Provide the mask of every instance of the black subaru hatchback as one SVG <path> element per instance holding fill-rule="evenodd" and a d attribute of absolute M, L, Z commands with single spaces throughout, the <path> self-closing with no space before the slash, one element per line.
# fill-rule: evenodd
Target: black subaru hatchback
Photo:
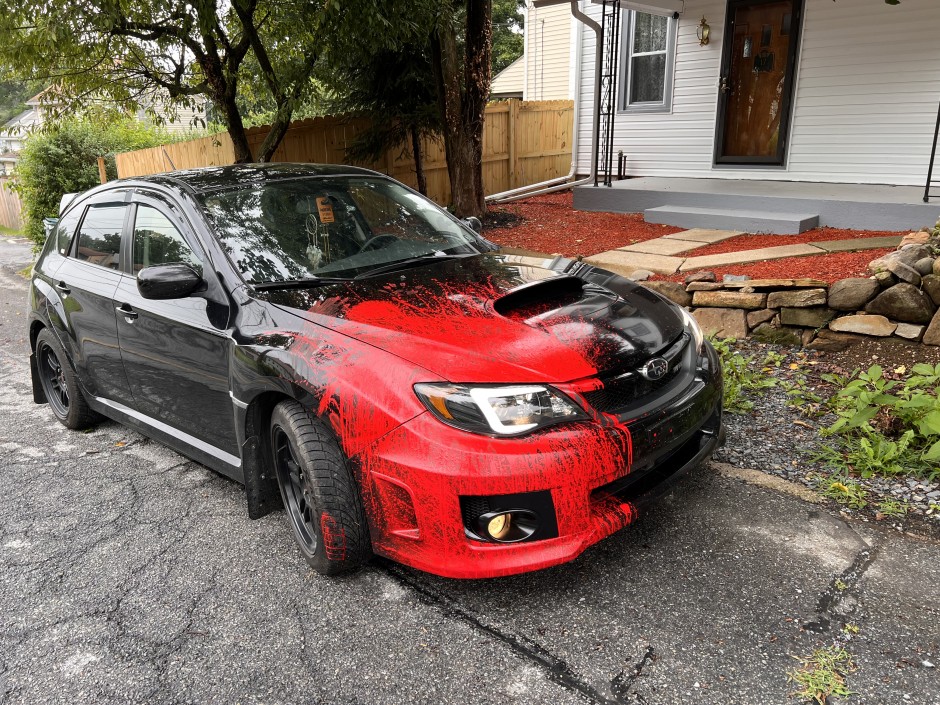
<path fill-rule="evenodd" d="M 718 443 L 721 421 L 721 374 L 715 353 L 689 314 L 648 289 L 576 260 L 505 255 L 475 231 L 414 191 L 378 173 L 351 167 L 280 164 L 212 168 L 112 182 L 78 196 L 64 209 L 34 269 L 30 291 L 29 330 L 34 397 L 69 428 L 80 429 L 108 416 L 246 485 L 249 515 L 255 518 L 283 505 L 303 557 L 318 571 L 329 574 L 356 568 L 374 553 L 447 577 L 488 577 L 537 569 L 573 559 L 587 547 L 633 522 L 674 479 L 710 455 Z"/>

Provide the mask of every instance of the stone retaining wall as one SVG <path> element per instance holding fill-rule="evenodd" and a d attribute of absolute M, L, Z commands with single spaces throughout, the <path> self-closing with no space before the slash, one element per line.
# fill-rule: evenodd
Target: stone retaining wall
<path fill-rule="evenodd" d="M 940 345 L 940 228 L 913 234 L 906 236 L 897 250 L 869 264 L 873 276 L 839 280 L 831 285 L 815 279 L 751 279 L 745 276 L 726 275 L 720 283 L 712 272 L 701 272 L 687 276 L 684 283 L 662 281 L 642 283 L 691 311 L 706 333 L 721 337 L 745 338 L 749 335 L 768 342 L 809 346 L 817 336 L 826 337 L 826 331 L 883 337 L 894 336 L 929 345 Z"/>

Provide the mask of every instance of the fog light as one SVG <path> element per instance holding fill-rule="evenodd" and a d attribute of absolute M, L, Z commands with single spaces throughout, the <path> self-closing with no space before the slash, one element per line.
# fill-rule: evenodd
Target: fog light
<path fill-rule="evenodd" d="M 503 513 L 491 518 L 487 524 L 487 532 L 490 537 L 496 540 L 502 540 L 509 532 L 511 525 L 511 515 L 507 513 Z"/>
<path fill-rule="evenodd" d="M 478 517 L 476 521 L 478 535 L 492 541 L 502 543 L 513 543 L 526 540 L 534 534 L 538 528 L 538 518 L 534 511 L 523 509 L 512 509 L 485 513 Z"/>

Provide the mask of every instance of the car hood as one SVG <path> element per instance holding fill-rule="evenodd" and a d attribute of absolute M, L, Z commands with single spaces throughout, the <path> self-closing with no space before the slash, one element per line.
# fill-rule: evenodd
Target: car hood
<path fill-rule="evenodd" d="M 548 260 L 492 253 L 437 262 L 381 276 L 319 288 L 265 292 L 262 298 L 311 324 L 321 325 L 391 353 L 448 381 L 482 383 L 565 382 L 636 366 L 677 339 L 685 329 L 681 311 L 660 296 L 621 277 L 580 262 L 559 258 Z"/>

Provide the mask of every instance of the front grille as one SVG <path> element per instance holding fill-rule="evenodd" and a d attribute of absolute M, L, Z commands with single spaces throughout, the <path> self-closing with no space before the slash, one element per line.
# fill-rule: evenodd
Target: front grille
<path fill-rule="evenodd" d="M 591 407 L 602 413 L 620 414 L 643 405 L 649 397 L 669 386 L 681 375 L 687 366 L 694 365 L 695 361 L 688 354 L 691 337 L 688 333 L 684 333 L 674 343 L 651 357 L 662 357 L 669 363 L 668 372 L 658 380 L 649 380 L 640 373 L 639 368 L 602 380 L 604 386 L 600 389 L 585 393 L 584 398 Z"/>

